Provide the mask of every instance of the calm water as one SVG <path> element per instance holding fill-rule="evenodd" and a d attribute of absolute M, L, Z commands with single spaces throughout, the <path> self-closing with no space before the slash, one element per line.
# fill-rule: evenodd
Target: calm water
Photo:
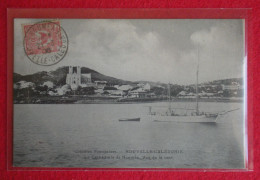
<path fill-rule="evenodd" d="M 243 116 L 242 103 L 200 103 L 200 109 L 207 111 L 220 111 L 240 108 L 240 110 L 234 111 L 223 116 L 219 119 L 220 123 L 188 123 L 166 122 L 153 122 L 146 115 L 149 109 L 145 106 L 152 105 L 156 106 L 167 105 L 166 103 L 140 104 L 81 104 L 47 105 L 41 104 L 37 105 L 33 104 L 31 105 L 19 104 L 14 105 L 14 166 L 27 167 L 128 167 L 147 167 L 202 168 L 244 168 Z M 126 150 L 170 150 L 172 153 L 127 153 Z M 128 117 L 141 117 L 141 122 L 119 122 L 118 119 Z M 185 102 L 173 103 L 172 107 L 193 107 L 194 104 Z M 181 153 L 177 153 L 173 150 L 181 150 Z"/>

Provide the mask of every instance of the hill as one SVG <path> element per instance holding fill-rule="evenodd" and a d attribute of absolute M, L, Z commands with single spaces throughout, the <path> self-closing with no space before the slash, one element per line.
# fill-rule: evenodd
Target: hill
<path fill-rule="evenodd" d="M 43 71 L 32 74 L 26 75 L 21 75 L 17 73 L 13 73 L 13 82 L 15 83 L 23 80 L 28 82 L 32 82 L 36 84 L 37 85 L 43 84 L 44 82 L 49 81 L 53 82 L 54 84 L 58 86 L 66 84 L 66 76 L 69 70 L 69 66 L 66 66 L 58 68 L 56 70 L 47 72 L 48 71 Z M 128 81 L 112 77 L 104 75 L 92 69 L 85 67 L 81 67 L 81 73 L 91 73 L 92 82 L 93 81 L 106 81 L 110 84 L 115 85 L 119 85 L 128 84 L 134 86 L 135 86 L 140 83 L 144 83 L 144 84 L 148 83 L 153 87 L 157 87 L 166 88 L 168 84 L 159 82 L 143 81 Z M 231 79 L 216 80 L 203 83 L 200 83 L 200 85 L 219 85 L 223 84 L 225 85 L 229 85 L 233 82 L 238 82 L 241 86 L 243 83 L 243 79 L 241 78 L 229 78 Z M 178 87 L 180 86 L 178 85 L 172 85 Z M 194 87 L 194 84 L 189 85 Z"/>
<path fill-rule="evenodd" d="M 17 73 L 14 73 L 13 76 L 13 81 L 14 83 L 18 82 L 22 80 L 35 83 L 37 85 L 42 84 L 47 81 L 51 81 L 52 82 L 56 85 L 62 85 L 66 84 L 66 76 L 69 71 L 69 67 L 68 66 L 64 66 L 59 68 L 54 71 L 46 72 L 48 71 L 43 71 L 32 74 L 26 75 L 21 75 Z M 119 79 L 104 75 L 96 71 L 86 67 L 82 67 L 81 69 L 81 73 L 91 73 L 92 80 L 95 81 L 106 81 L 110 84 L 120 84 L 118 85 L 125 84 L 133 84 L 133 82 Z"/>
<path fill-rule="evenodd" d="M 241 86 L 243 83 L 243 78 L 231 78 L 229 79 L 215 80 L 208 83 L 209 84 L 219 85 L 223 84 L 226 85 L 230 85 L 234 82 L 239 83 Z"/>

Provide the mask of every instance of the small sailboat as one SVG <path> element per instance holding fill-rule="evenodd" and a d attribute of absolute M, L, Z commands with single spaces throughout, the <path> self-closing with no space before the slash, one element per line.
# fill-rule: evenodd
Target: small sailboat
<path fill-rule="evenodd" d="M 119 121 L 124 122 L 130 121 L 131 123 L 131 121 L 134 122 L 140 122 L 140 118 L 123 118 L 119 119 Z"/>
<path fill-rule="evenodd" d="M 171 105 L 170 85 L 169 83 L 168 85 L 168 99 L 169 103 L 168 108 L 166 111 L 162 112 L 153 112 L 152 110 L 152 106 L 149 106 L 149 111 L 148 115 L 152 118 L 153 121 L 158 122 L 182 122 L 189 123 L 187 122 L 194 123 L 216 123 L 217 120 L 219 115 L 220 115 L 219 112 L 204 112 L 199 110 L 199 106 L 198 97 L 199 99 L 198 92 L 198 85 L 199 65 L 199 47 L 198 50 L 198 60 L 196 76 L 196 107 L 195 109 L 176 108 L 172 108 Z M 183 109 L 185 113 L 177 113 L 177 109 Z"/>

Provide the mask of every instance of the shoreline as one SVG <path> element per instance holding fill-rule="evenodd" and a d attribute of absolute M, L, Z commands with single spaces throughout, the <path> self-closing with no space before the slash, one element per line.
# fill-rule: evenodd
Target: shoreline
<path fill-rule="evenodd" d="M 78 96 L 64 97 L 54 96 L 56 97 L 35 97 L 27 98 L 19 100 L 14 100 L 13 104 L 133 104 L 150 103 L 165 102 L 169 102 L 167 99 L 163 98 L 129 98 L 121 99 L 113 97 L 95 97 L 91 96 L 87 97 Z M 219 102 L 224 103 L 222 102 L 231 103 L 243 103 L 243 98 L 199 98 L 198 101 L 201 102 L 214 102 L 218 103 Z M 173 102 L 196 102 L 194 98 L 174 98 L 170 101 Z"/>

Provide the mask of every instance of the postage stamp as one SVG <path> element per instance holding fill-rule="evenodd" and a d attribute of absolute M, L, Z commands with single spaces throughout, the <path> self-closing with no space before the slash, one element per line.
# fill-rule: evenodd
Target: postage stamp
<path fill-rule="evenodd" d="M 46 21 L 33 24 L 30 24 L 22 25 L 24 34 L 24 49 L 27 56 L 31 61 L 39 65 L 42 65 L 47 66 L 55 64 L 61 61 L 65 56 L 68 50 L 68 38 L 65 31 L 64 30 L 61 26 L 59 20 L 54 20 L 56 21 Z"/>

